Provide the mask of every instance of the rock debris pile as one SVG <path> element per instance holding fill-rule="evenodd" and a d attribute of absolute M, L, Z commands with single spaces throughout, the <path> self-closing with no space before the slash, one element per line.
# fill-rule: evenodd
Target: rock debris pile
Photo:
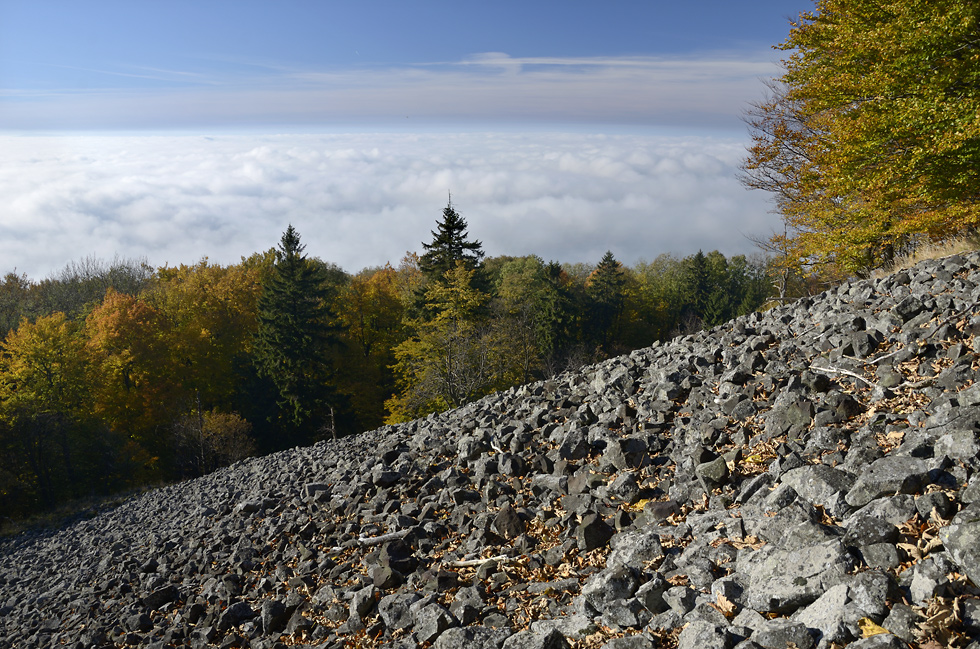
<path fill-rule="evenodd" d="M 807 299 L 545 381 L 499 393 L 450 412 L 352 437 L 245 461 L 200 479 L 147 493 L 95 518 L 52 532 L 30 534 L 3 541 L 0 563 L 0 645 L 7 647 L 283 647 L 288 646 L 511 649 L 680 647 L 684 649 L 853 647 L 862 649 L 980 645 L 980 475 L 978 471 L 980 408 L 980 253 L 924 262 L 880 280 L 855 282 Z"/>

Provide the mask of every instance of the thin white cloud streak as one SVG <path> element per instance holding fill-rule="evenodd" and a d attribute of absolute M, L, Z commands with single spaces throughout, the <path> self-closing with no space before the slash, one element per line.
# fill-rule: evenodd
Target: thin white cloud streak
<path fill-rule="evenodd" d="M 217 68 L 206 72 L 196 71 L 183 84 L 172 70 L 173 83 L 166 87 L 128 89 L 0 90 L 0 125 L 6 129 L 140 129 L 252 124 L 325 124 L 341 122 L 391 122 L 407 118 L 432 123 L 554 122 L 735 127 L 741 108 L 760 95 L 759 79 L 774 76 L 779 70 L 767 55 L 735 57 L 716 54 L 687 60 L 644 57 L 610 58 L 513 58 L 501 53 L 487 53 L 460 62 L 381 68 L 279 71 L 275 73 L 242 75 Z M 134 74 L 132 67 L 113 74 Z"/>
<path fill-rule="evenodd" d="M 455 135 L 363 134 L 353 135 L 182 137 L 0 137 L 0 271 L 18 270 L 39 279 L 86 255 L 144 257 L 153 265 L 192 263 L 205 256 L 223 265 L 275 245 L 289 222 L 298 228 L 309 253 L 353 271 L 399 260 L 428 240 L 450 192 L 473 237 L 482 240 L 488 255 L 538 255 L 547 260 L 596 262 L 607 249 L 628 264 L 666 252 L 681 254 L 718 249 L 727 254 L 752 253 L 754 247 L 744 235 L 766 235 L 776 223 L 764 196 L 744 190 L 735 179 L 735 168 L 744 153 L 744 142 L 724 139 L 544 134 L 463 134 Z"/>

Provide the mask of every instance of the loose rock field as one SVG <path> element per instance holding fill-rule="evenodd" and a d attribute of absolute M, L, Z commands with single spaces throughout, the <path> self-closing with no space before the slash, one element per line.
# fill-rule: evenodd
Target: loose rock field
<path fill-rule="evenodd" d="M 544 381 L 487 397 L 454 411 L 348 438 L 244 461 L 203 478 L 153 491 L 89 520 L 55 531 L 27 534 L 0 542 L 0 647 L 350 647 L 686 649 L 980 647 L 980 382 L 980 253 L 929 261 L 882 279 L 849 283 L 827 293 Z"/>

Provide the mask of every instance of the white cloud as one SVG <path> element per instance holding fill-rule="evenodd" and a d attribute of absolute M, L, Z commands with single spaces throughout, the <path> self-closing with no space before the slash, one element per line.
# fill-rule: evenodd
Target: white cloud
<path fill-rule="evenodd" d="M 299 229 L 309 253 L 353 271 L 390 261 L 396 265 L 406 251 L 420 251 L 452 191 L 454 204 L 468 222 L 471 237 L 481 239 L 488 254 L 537 254 L 547 260 L 596 262 L 608 248 L 627 264 L 665 252 L 684 254 L 717 248 L 728 254 L 753 252 L 753 246 L 742 234 L 765 235 L 775 224 L 764 195 L 744 190 L 735 178 L 735 169 L 745 150 L 743 141 L 731 139 L 555 134 L 361 134 L 335 135 L 127 137 L 0 137 L 0 272 L 16 269 L 38 279 L 85 255 L 147 257 L 152 265 L 192 263 L 204 256 L 223 264 L 274 246 L 289 222 Z"/>

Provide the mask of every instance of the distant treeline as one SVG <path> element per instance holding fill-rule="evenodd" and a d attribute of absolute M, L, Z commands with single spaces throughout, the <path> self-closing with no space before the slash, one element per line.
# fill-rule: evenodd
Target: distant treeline
<path fill-rule="evenodd" d="M 761 307 L 771 295 L 765 260 L 701 252 L 682 258 L 667 255 L 626 268 L 608 252 L 596 265 L 546 262 L 536 256 L 484 258 L 480 242 L 467 239 L 466 225 L 450 204 L 421 254 L 409 254 L 399 263 L 352 274 L 304 253 L 299 234 L 290 226 L 277 247 L 224 267 L 208 262 L 153 269 L 140 260 L 81 260 L 42 282 L 9 272 L 0 286 L 0 515 L 21 517 L 73 499 L 202 474 L 248 456 L 356 432 L 454 407 L 499 389 L 542 378 L 683 333 L 718 324 Z"/>

